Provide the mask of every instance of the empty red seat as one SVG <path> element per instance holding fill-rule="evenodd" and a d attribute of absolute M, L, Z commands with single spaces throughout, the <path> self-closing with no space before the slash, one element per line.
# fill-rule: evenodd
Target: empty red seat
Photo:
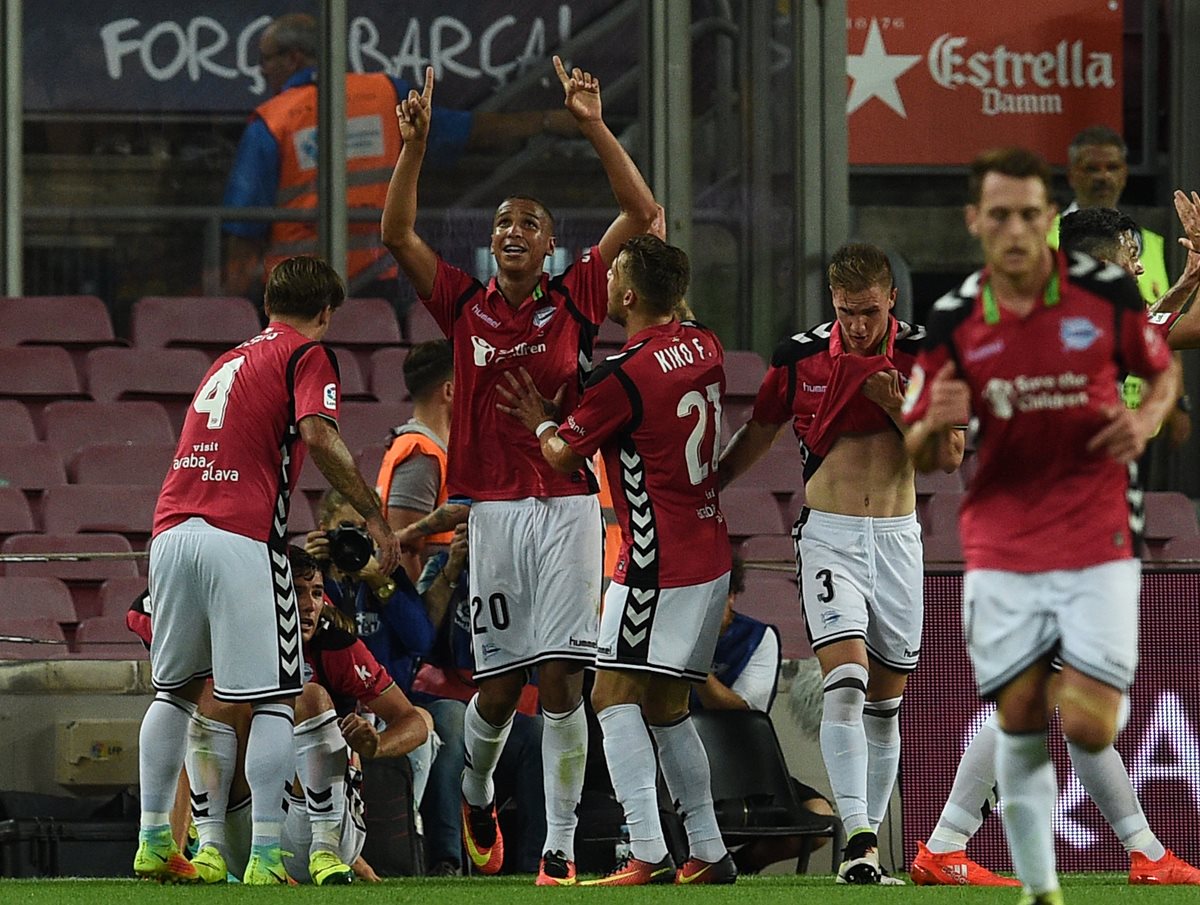
<path fill-rule="evenodd" d="M 763 488 L 734 486 L 721 493 L 720 508 L 726 519 L 731 539 L 740 540 L 753 535 L 787 535 L 788 531 L 774 497 L 769 490 Z"/>
<path fill-rule="evenodd" d="M 183 416 L 211 363 L 210 355 L 196 349 L 120 348 L 96 349 L 88 354 L 86 364 L 88 390 L 94 400 L 104 402 L 150 400 L 163 404 L 171 418 L 174 430 L 181 428 Z"/>
<path fill-rule="evenodd" d="M 289 537 L 299 539 L 293 541 L 303 547 L 303 537 L 317 528 L 312 506 L 303 494 L 294 496 L 290 501 L 289 515 L 286 532 Z"/>
<path fill-rule="evenodd" d="M 738 477 L 732 487 L 753 487 L 764 488 L 779 496 L 790 496 L 803 490 L 803 462 L 800 447 L 789 434 L 777 439 L 760 460 Z"/>
<path fill-rule="evenodd" d="M 446 339 L 445 335 L 425 306 L 419 302 L 415 302 L 406 311 L 404 336 L 407 342 L 411 345 L 431 340 Z"/>
<path fill-rule="evenodd" d="M 790 535 L 757 535 L 746 538 L 741 544 L 739 554 L 746 563 L 762 563 L 781 564 L 794 567 L 796 560 L 794 542 Z"/>
<path fill-rule="evenodd" d="M 363 367 L 353 350 L 345 348 L 334 349 L 338 363 L 339 381 L 342 398 L 347 399 L 374 401 L 374 396 L 368 386 Z"/>
<path fill-rule="evenodd" d="M 1166 540 L 1176 537 L 1196 536 L 1200 533 L 1194 504 L 1184 493 L 1170 491 L 1146 492 L 1144 497 L 1145 515 L 1145 524 L 1144 535 L 1147 540 Z"/>
<path fill-rule="evenodd" d="M 936 566 L 954 570 L 960 569 L 964 559 L 960 536 L 956 530 L 944 532 L 939 529 L 938 533 L 926 533 L 922 540 L 924 561 L 927 568 Z"/>
<path fill-rule="evenodd" d="M 766 364 L 757 352 L 745 350 L 726 350 L 724 362 L 726 377 L 726 397 L 748 397 L 751 401 L 756 396 L 767 371 Z"/>
<path fill-rule="evenodd" d="M 1167 560 L 1200 560 L 1200 535 L 1182 535 L 1171 538 L 1164 543 L 1158 557 Z"/>
<path fill-rule="evenodd" d="M 963 491 L 945 490 L 934 494 L 918 504 L 918 518 L 921 523 L 923 538 L 933 534 L 958 536 L 958 515 L 964 495 Z"/>
<path fill-rule="evenodd" d="M 14 399 L 0 399 L 0 436 L 6 443 L 23 443 L 36 441 L 38 437 L 30 411 L 21 401 Z"/>
<path fill-rule="evenodd" d="M 0 618 L 7 620 L 11 618 L 28 618 L 45 619 L 57 623 L 72 624 L 78 621 L 78 616 L 69 590 L 65 583 L 54 577 L 17 577 L 5 575 L 0 577 Z"/>
<path fill-rule="evenodd" d="M 384 446 L 392 428 L 408 421 L 412 415 L 413 407 L 410 403 L 360 402 L 349 401 L 340 407 L 339 418 L 339 429 L 346 444 L 352 450 L 360 450 L 368 446 Z"/>
<path fill-rule="evenodd" d="M 0 347 L 0 396 L 25 402 L 36 425 L 41 408 L 51 400 L 78 398 L 84 398 L 83 388 L 70 354 L 64 348 L 56 346 L 18 346 L 14 347 Z"/>
<path fill-rule="evenodd" d="M 97 590 L 101 582 L 108 578 L 138 575 L 137 559 L 127 538 L 119 534 L 20 534 L 7 538 L 0 546 L 0 553 L 25 556 L 29 560 L 18 562 L 8 561 L 4 563 L 4 576 L 46 576 L 55 577 L 67 582 L 69 587 L 76 581 L 95 583 Z M 69 559 L 41 559 L 46 555 L 72 557 Z"/>
<path fill-rule="evenodd" d="M 409 398 L 403 375 L 403 366 L 408 354 L 408 349 L 404 347 L 384 347 L 372 353 L 370 363 L 370 389 L 376 399 L 387 402 L 407 402 Z"/>
<path fill-rule="evenodd" d="M 382 347 L 398 345 L 403 341 L 399 323 L 393 305 L 383 298 L 352 298 L 345 301 L 335 312 L 323 341 L 328 345 L 350 351 L 357 355 L 361 365 L 367 366 L 371 353 Z M 339 354 L 339 360 L 347 356 Z"/>
<path fill-rule="evenodd" d="M 779 630 L 782 658 L 787 659 L 799 659 L 813 656 L 808 636 L 796 581 L 785 572 L 748 568 L 745 577 L 745 591 L 736 598 L 736 609 L 760 621 L 774 625 Z"/>
<path fill-rule="evenodd" d="M 598 362 L 623 347 L 627 341 L 627 335 L 624 327 L 610 320 L 606 319 L 599 327 L 598 333 L 595 343 L 597 350 L 595 358 Z"/>
<path fill-rule="evenodd" d="M 361 473 L 369 484 L 374 487 L 386 449 L 385 444 L 367 445 L 356 453 L 356 462 Z"/>
<path fill-rule="evenodd" d="M 33 296 L 0 298 L 0 346 L 11 346 L 28 344 L 46 344 L 80 346 L 108 345 L 117 343 L 108 309 L 100 298 L 88 295 L 73 296 Z"/>
<path fill-rule="evenodd" d="M 147 580 L 145 576 L 111 577 L 100 586 L 98 598 L 99 612 L 86 614 L 90 616 L 97 615 L 124 618 L 124 615 L 131 605 L 147 588 Z"/>
<path fill-rule="evenodd" d="M 84 620 L 77 627 L 74 638 L 74 654 L 77 659 L 148 659 L 148 653 L 142 642 L 126 625 L 123 615 L 117 616 L 102 615 Z"/>
<path fill-rule="evenodd" d="M 131 443 L 105 443 L 86 446 L 79 450 L 71 461 L 69 471 L 72 482 L 78 484 L 129 485 L 160 488 L 173 460 L 175 445 Z"/>
<path fill-rule="evenodd" d="M 68 483 L 63 461 L 56 447 L 46 442 L 0 442 L 0 486 L 14 487 L 23 491 L 42 491 L 49 487 Z"/>
<path fill-rule="evenodd" d="M 161 347 L 176 346 L 195 348 L 218 354 L 258 334 L 261 329 L 258 311 L 249 300 L 239 297 L 144 297 L 135 302 L 132 308 L 131 335 L 135 346 Z"/>
<path fill-rule="evenodd" d="M 29 503 L 23 491 L 15 487 L 0 487 L 0 537 L 39 530 L 35 523 Z"/>
<path fill-rule="evenodd" d="M 46 660 L 62 658 L 69 655 L 63 628 L 53 619 L 27 617 L 23 618 L 0 618 L 0 660 Z"/>
<path fill-rule="evenodd" d="M 962 476 L 959 470 L 947 473 L 939 469 L 928 473 L 917 472 L 915 478 L 916 493 L 918 497 L 929 497 L 936 493 L 946 492 L 961 493 L 963 489 Z"/>
<path fill-rule="evenodd" d="M 51 488 L 46 492 L 43 503 L 43 516 L 46 532 L 56 534 L 103 532 L 114 532 L 126 535 L 136 548 L 149 538 L 158 491 L 157 486 L 77 484 Z"/>
<path fill-rule="evenodd" d="M 147 401 L 121 402 L 88 402 L 62 401 L 48 404 L 43 414 L 45 438 L 59 450 L 65 461 L 70 462 L 77 452 L 85 446 L 101 443 L 139 443 L 163 446 L 176 444 L 176 436 L 166 412 L 159 403 Z"/>

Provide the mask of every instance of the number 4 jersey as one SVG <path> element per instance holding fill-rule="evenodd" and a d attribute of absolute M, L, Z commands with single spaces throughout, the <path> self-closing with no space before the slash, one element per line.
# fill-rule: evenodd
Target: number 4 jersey
<path fill-rule="evenodd" d="M 207 373 L 186 414 L 179 443 L 156 505 L 153 529 L 154 535 L 197 515 L 215 527 L 264 542 L 282 542 L 287 520 L 288 499 L 303 464 L 304 445 L 298 442 L 298 422 L 306 416 L 316 415 L 337 421 L 340 392 L 335 359 L 331 351 L 284 324 L 272 322 L 263 332 L 220 356 Z"/>
<path fill-rule="evenodd" d="M 639 331 L 619 353 L 602 362 L 590 379 L 579 404 L 559 430 L 559 436 L 584 458 L 601 451 L 623 541 L 613 577 L 620 584 L 641 588 L 680 587 L 708 582 L 730 570 L 731 554 L 725 522 L 719 508 L 716 463 L 720 452 L 721 402 L 725 387 L 722 345 L 711 331 L 693 322 L 673 322 Z"/>

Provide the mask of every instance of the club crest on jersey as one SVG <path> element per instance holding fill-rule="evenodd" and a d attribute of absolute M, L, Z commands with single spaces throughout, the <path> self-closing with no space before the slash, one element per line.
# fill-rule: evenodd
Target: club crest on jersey
<path fill-rule="evenodd" d="M 556 309 L 548 306 L 538 309 L 533 313 L 532 321 L 534 328 L 540 328 L 550 321 L 554 315 Z"/>
<path fill-rule="evenodd" d="M 324 407 L 332 411 L 336 411 L 337 407 L 337 387 L 335 383 L 330 383 L 324 386 Z"/>
<path fill-rule="evenodd" d="M 1064 317 L 1060 326 L 1060 338 L 1062 342 L 1064 351 L 1082 351 L 1088 349 L 1098 339 L 1103 335 L 1103 331 L 1085 317 Z"/>

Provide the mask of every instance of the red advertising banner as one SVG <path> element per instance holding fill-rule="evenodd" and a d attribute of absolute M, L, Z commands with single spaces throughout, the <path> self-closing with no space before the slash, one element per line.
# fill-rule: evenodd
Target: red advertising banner
<path fill-rule="evenodd" d="M 1200 862 L 1200 842 L 1195 831 L 1200 819 L 1200 633 L 1194 613 L 1200 594 L 1200 571 L 1148 572 L 1142 574 L 1137 678 L 1130 692 L 1129 721 L 1115 743 L 1151 827 L 1163 844 L 1191 863 Z M 902 745 L 901 780 L 904 862 L 911 865 L 918 841 L 927 841 L 949 793 L 962 752 L 992 708 L 978 699 L 961 628 L 962 575 L 925 575 L 925 620 L 921 664 L 908 683 L 901 717 Z M 1060 727 L 1056 718 L 1046 738 L 1056 766 L 1059 792 L 1054 817 L 1057 863 L 1061 871 L 1128 871 L 1129 857 L 1071 769 Z M 992 870 L 1011 870 L 1011 861 L 1000 818 L 992 814 L 968 846 L 968 854 Z"/>
<path fill-rule="evenodd" d="M 1064 164 L 1069 140 L 1083 127 L 1102 123 L 1121 132 L 1123 0 L 1005 0 L 997 5 L 955 0 L 848 0 L 848 115 L 850 164 L 963 165 L 989 146 L 1020 145 L 1039 151 L 1052 163 Z"/>

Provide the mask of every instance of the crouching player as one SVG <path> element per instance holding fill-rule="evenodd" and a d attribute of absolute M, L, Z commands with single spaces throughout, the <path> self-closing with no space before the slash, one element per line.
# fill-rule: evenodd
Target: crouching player
<path fill-rule="evenodd" d="M 359 773 L 352 763 L 351 750 L 364 760 L 405 755 L 425 741 L 433 726 L 429 713 L 413 706 L 363 644 L 338 620 L 340 613 L 324 604 L 323 578 L 315 560 L 299 547 L 289 546 L 288 551 L 299 609 L 304 656 L 304 688 L 297 700 L 294 736 L 297 775 L 291 787 L 281 846 L 287 873 L 276 877 L 279 882 L 295 881 L 326 885 L 351 883 L 355 873 L 368 880 L 378 879 L 361 855 L 366 833 L 356 782 L 346 779 Z M 245 807 L 229 807 L 231 782 L 239 771 L 239 740 L 248 730 L 249 706 L 204 699 L 189 728 L 187 764 L 199 849 L 191 860 L 204 883 L 224 882 L 229 871 L 239 875 L 247 857 L 246 838 L 235 828 Z M 368 720 L 354 712 L 361 703 L 387 726 L 379 733 Z"/>

